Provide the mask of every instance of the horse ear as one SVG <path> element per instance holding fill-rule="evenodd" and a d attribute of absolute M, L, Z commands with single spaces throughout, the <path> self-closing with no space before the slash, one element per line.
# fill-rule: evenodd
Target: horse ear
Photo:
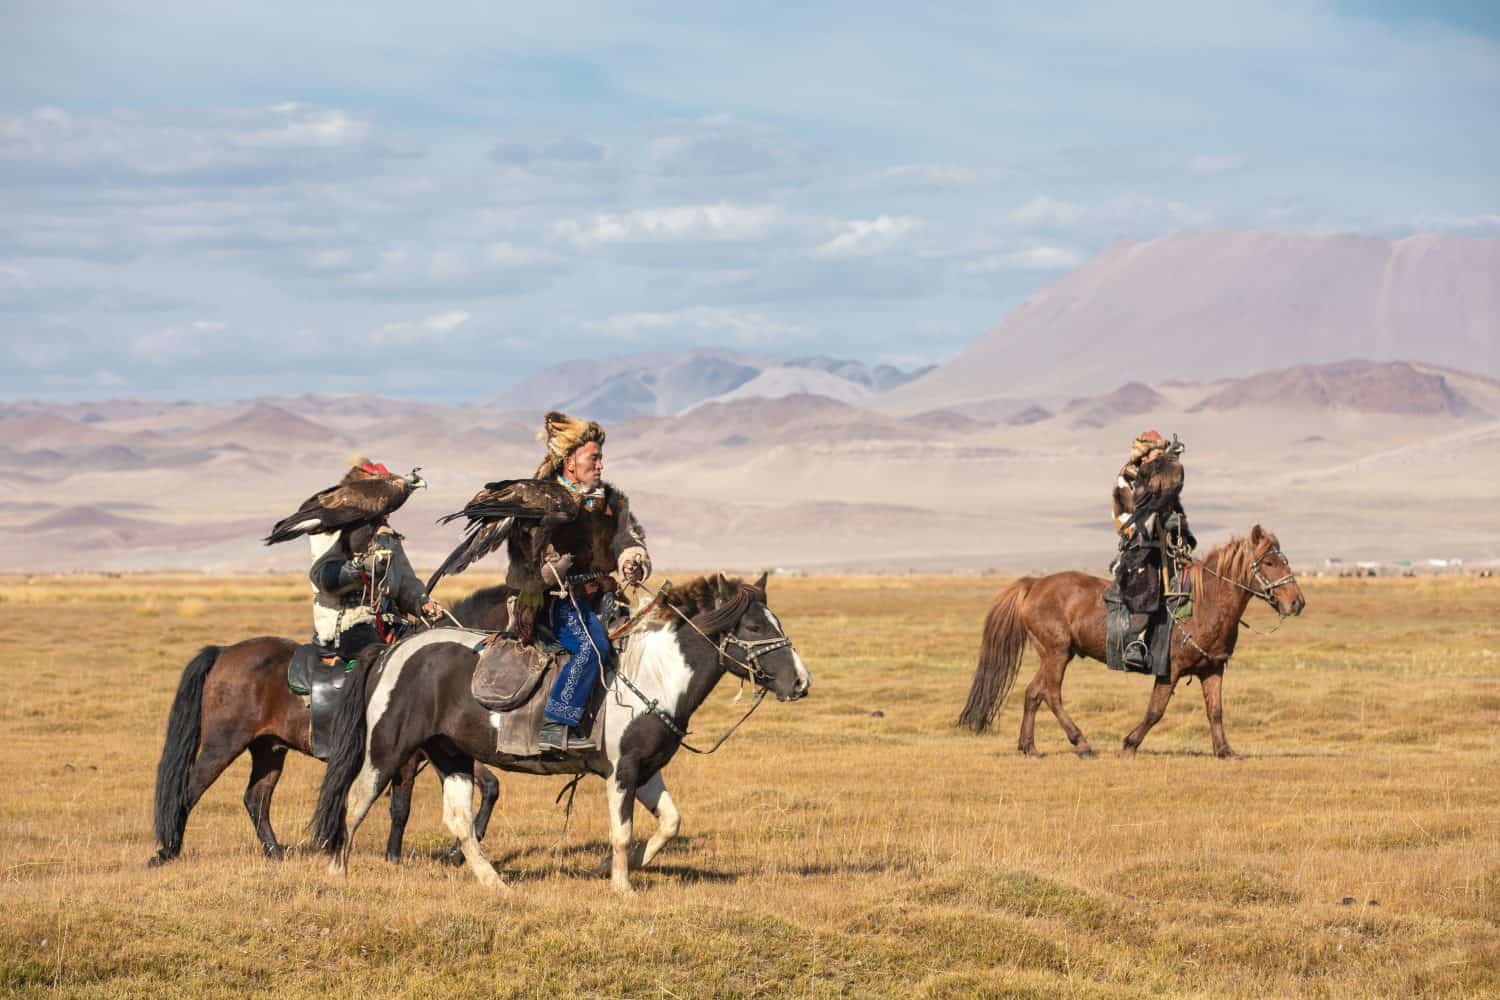
<path fill-rule="evenodd" d="M 1259 545 L 1263 539 L 1264 535 L 1262 527 L 1257 523 L 1252 528 L 1250 534 L 1250 540 L 1253 545 Z"/>
<path fill-rule="evenodd" d="M 768 571 L 764 571 L 752 586 L 756 589 L 765 594 L 768 578 Z"/>

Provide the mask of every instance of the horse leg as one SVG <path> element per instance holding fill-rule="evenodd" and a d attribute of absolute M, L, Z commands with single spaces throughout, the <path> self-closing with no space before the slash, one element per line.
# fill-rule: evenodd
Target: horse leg
<path fill-rule="evenodd" d="M 1037 672 L 1026 688 L 1023 706 L 1023 715 L 1017 749 L 1026 756 L 1035 756 L 1034 729 L 1036 712 L 1043 700 L 1044 684 L 1043 675 L 1046 669 L 1045 664 Z"/>
<path fill-rule="evenodd" d="M 425 748 L 434 770 L 442 777 L 444 813 L 444 821 L 451 833 L 458 838 L 464 856 L 478 881 L 487 888 L 500 889 L 507 888 L 491 863 L 485 858 L 475 833 L 473 796 L 475 760 L 463 754 L 429 746 Z"/>
<path fill-rule="evenodd" d="M 633 894 L 629 878 L 630 859 L 629 854 L 632 837 L 633 814 L 637 791 L 636 783 L 624 779 L 617 763 L 615 774 L 607 782 L 607 786 L 611 825 L 610 837 L 612 849 L 611 881 L 613 890 L 621 894 Z"/>
<path fill-rule="evenodd" d="M 1150 730 L 1163 716 L 1175 689 L 1175 681 L 1158 682 L 1154 685 L 1144 720 L 1124 739 L 1123 752 L 1128 755 L 1134 754 Z"/>
<path fill-rule="evenodd" d="M 1047 652 L 1041 676 L 1045 678 L 1042 695 L 1076 751 L 1081 758 L 1090 759 L 1096 755 L 1084 735 L 1063 706 L 1062 697 L 1062 687 L 1066 669 L 1072 658 L 1071 649 L 1065 649 L 1060 652 Z"/>
<path fill-rule="evenodd" d="M 391 771 L 383 771 L 375 766 L 367 749 L 364 764 L 351 785 L 345 799 L 345 822 L 347 831 L 342 849 L 335 853 L 329 864 L 329 873 L 336 875 L 346 875 L 355 835 L 359 826 L 395 774 Z"/>
<path fill-rule="evenodd" d="M 483 841 L 494 808 L 498 800 L 500 786 L 497 777 L 485 767 L 476 764 L 474 776 L 480 790 L 480 805 L 474 824 L 476 839 Z"/>
<path fill-rule="evenodd" d="M 393 778 L 391 784 L 390 827 L 385 855 L 388 862 L 399 865 L 402 861 L 404 834 L 409 817 L 415 777 L 421 760 L 414 755 L 404 764 Z"/>
<path fill-rule="evenodd" d="M 190 770 L 184 808 L 181 813 L 181 827 L 185 828 L 188 815 L 205 793 L 229 765 L 233 763 L 246 748 L 249 742 L 248 737 L 236 731 L 232 736 L 220 733 L 206 733 L 202 744 Z M 177 852 L 168 853 L 162 848 L 148 862 L 148 867 L 155 867 L 171 861 L 176 857 Z M 181 842 L 182 828 L 176 830 L 178 843 Z"/>
<path fill-rule="evenodd" d="M 1223 669 L 1222 665 L 1201 678 L 1201 685 L 1215 757 L 1228 758 L 1236 756 L 1228 743 L 1224 733 L 1222 691 Z"/>
<path fill-rule="evenodd" d="M 649 809 L 657 819 L 657 828 L 634 861 L 635 867 L 644 867 L 650 863 L 665 844 L 676 836 L 680 825 L 680 814 L 665 787 L 661 773 L 657 771 L 637 792 L 638 800 Z"/>
<path fill-rule="evenodd" d="M 275 835 L 270 820 L 271 800 L 283 769 L 287 747 L 267 737 L 261 737 L 250 744 L 252 768 L 243 799 L 244 804 L 252 822 L 266 858 L 273 860 L 283 860 L 284 852 Z"/>

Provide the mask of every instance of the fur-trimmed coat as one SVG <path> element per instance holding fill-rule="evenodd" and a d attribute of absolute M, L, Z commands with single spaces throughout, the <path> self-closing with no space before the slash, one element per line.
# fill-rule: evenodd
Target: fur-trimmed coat
<path fill-rule="evenodd" d="M 548 575 L 544 580 L 543 567 L 552 556 L 572 556 L 572 564 L 566 571 L 566 576 L 575 577 L 587 574 L 601 574 L 587 586 L 591 594 L 616 590 L 619 584 L 609 574 L 623 575 L 629 563 L 640 562 L 645 578 L 652 572 L 643 528 L 630 509 L 628 496 L 609 483 L 604 483 L 599 498 L 585 498 L 578 517 L 572 522 L 547 529 L 540 526 L 513 532 L 507 542 L 509 561 L 507 584 L 523 594 L 540 595 L 543 591 L 556 589 L 557 583 Z"/>
<path fill-rule="evenodd" d="M 419 616 L 423 606 L 429 600 L 425 587 L 408 560 L 398 534 L 386 524 L 374 529 L 308 535 L 313 561 L 309 574 L 314 593 L 313 619 L 317 641 L 327 646 L 337 645 L 340 636 L 354 625 L 375 621 L 376 611 L 369 605 L 364 585 L 354 585 L 340 592 L 324 590 L 321 585 L 327 564 L 358 563 L 367 578 L 378 582 L 400 611 Z M 389 554 L 376 560 L 377 549 Z"/>

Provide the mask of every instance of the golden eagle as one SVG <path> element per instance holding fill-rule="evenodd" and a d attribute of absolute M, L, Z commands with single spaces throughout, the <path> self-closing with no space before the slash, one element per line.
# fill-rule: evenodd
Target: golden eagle
<path fill-rule="evenodd" d="M 419 475 L 420 469 L 414 468 L 407 477 L 385 472 L 370 472 L 368 467 L 361 478 L 346 477 L 341 483 L 323 490 L 306 500 L 296 512 L 276 523 L 264 541 L 269 545 L 289 540 L 303 535 L 329 533 L 381 522 L 402 506 L 411 493 L 428 485 Z"/>
<path fill-rule="evenodd" d="M 516 523 L 535 525 L 547 528 L 574 520 L 579 515 L 580 503 L 578 495 L 558 482 L 533 479 L 518 479 L 488 483 L 459 511 L 440 518 L 442 524 L 466 517 L 468 525 L 463 539 L 438 568 L 427 584 L 429 594 L 444 575 L 457 574 L 504 544 Z"/>

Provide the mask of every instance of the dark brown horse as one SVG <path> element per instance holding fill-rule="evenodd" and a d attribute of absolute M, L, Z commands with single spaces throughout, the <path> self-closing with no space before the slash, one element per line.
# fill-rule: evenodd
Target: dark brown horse
<path fill-rule="evenodd" d="M 158 849 L 148 864 L 155 866 L 174 860 L 180 852 L 189 812 L 224 770 L 248 749 L 251 756 L 251 772 L 243 800 L 266 858 L 281 859 L 284 852 L 270 824 L 271 801 L 289 749 L 312 756 L 311 717 L 302 699 L 287 688 L 287 669 L 297 644 L 284 638 L 259 637 L 227 647 L 205 646 L 184 670 L 169 715 L 166 738 L 156 778 L 154 820 Z M 399 864 L 414 779 L 421 762 L 413 758 L 392 781 L 391 822 L 386 857 Z M 498 795 L 498 779 L 482 767 L 476 770 L 482 800 L 475 822 L 475 833 L 481 838 Z M 489 619 L 500 588 L 490 588 L 455 606 L 455 613 L 469 615 L 478 623 Z M 462 851 L 455 845 L 447 860 L 463 861 Z"/>
<path fill-rule="evenodd" d="M 1064 572 L 1043 577 L 1018 579 L 998 595 L 986 619 L 978 668 L 959 724 L 980 733 L 990 726 L 1014 683 L 1028 638 L 1035 643 L 1042 664 L 1026 691 L 1018 748 L 1026 755 L 1035 755 L 1034 725 L 1037 708 L 1044 699 L 1081 757 L 1095 755 L 1089 743 L 1063 707 L 1061 692 L 1066 667 L 1075 656 L 1106 660 L 1106 607 L 1102 597 L 1110 581 L 1078 572 Z M 1124 752 L 1132 755 L 1162 716 L 1180 678 L 1200 677 L 1215 755 L 1229 758 L 1233 753 L 1224 735 L 1222 716 L 1222 682 L 1224 670 L 1236 647 L 1239 623 L 1251 598 L 1263 599 L 1282 617 L 1300 614 L 1306 603 L 1275 535 L 1255 525 L 1246 539 L 1233 539 L 1188 568 L 1194 600 L 1192 616 L 1172 623 L 1169 679 L 1155 682 L 1144 720 L 1124 739 Z"/>

